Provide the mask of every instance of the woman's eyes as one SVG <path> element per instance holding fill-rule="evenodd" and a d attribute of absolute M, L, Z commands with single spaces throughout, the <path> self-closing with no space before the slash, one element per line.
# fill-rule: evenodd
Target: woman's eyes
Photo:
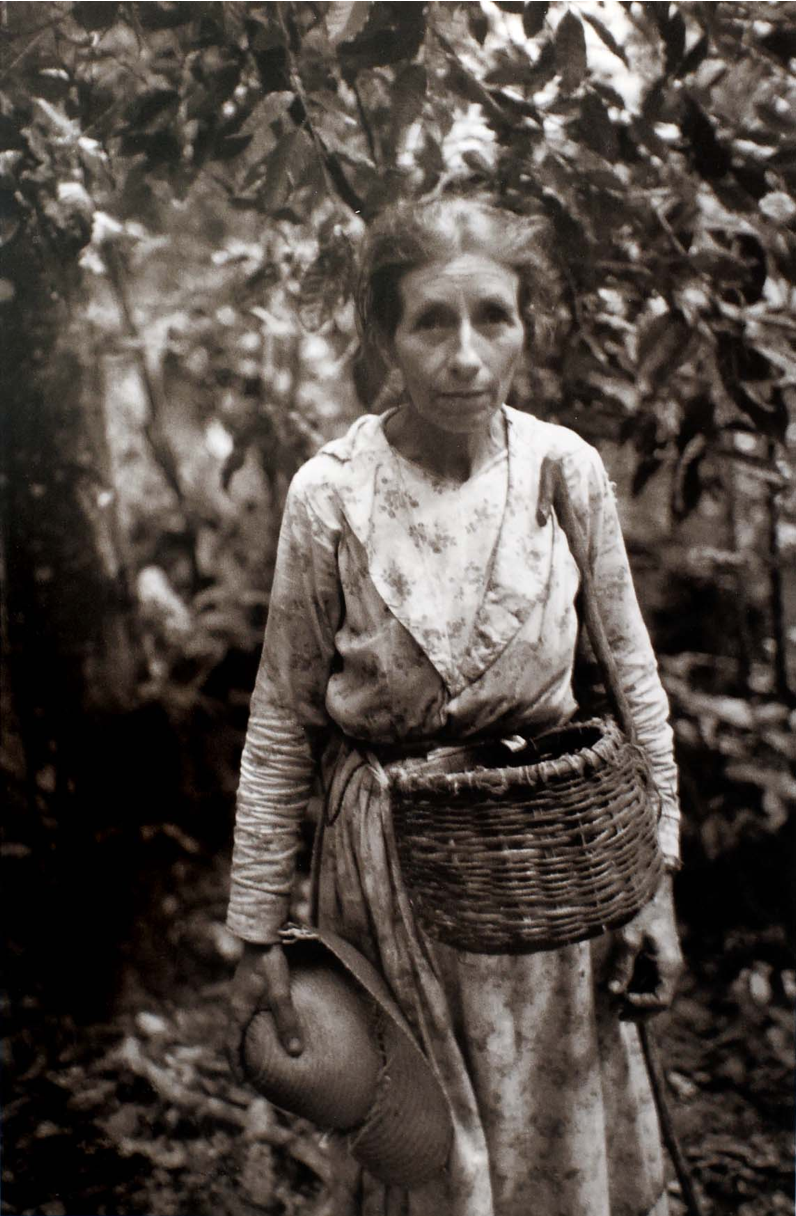
<path fill-rule="evenodd" d="M 422 330 L 429 330 L 456 323 L 452 315 L 448 315 L 442 310 L 436 309 L 432 309 L 421 314 L 415 321 L 415 329 Z"/>
<path fill-rule="evenodd" d="M 453 328 L 457 327 L 459 323 L 459 316 L 444 309 L 432 308 L 420 314 L 414 322 L 414 329 L 420 331 L 428 331 L 436 329 Z M 511 313 L 504 305 L 497 303 L 487 303 L 477 309 L 473 317 L 473 324 L 477 326 L 491 326 L 511 324 L 513 319 Z"/>
<path fill-rule="evenodd" d="M 484 307 L 481 313 L 481 322 L 489 325 L 509 323 L 512 319 L 508 311 L 504 306 L 496 304 L 489 304 Z"/>

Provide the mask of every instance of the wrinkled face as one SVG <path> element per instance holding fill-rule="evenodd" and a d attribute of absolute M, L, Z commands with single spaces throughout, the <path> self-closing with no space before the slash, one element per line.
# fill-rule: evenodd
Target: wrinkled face
<path fill-rule="evenodd" d="M 524 344 L 525 333 L 518 306 L 519 280 L 515 272 L 483 255 L 467 253 L 449 262 L 433 263 L 406 273 L 399 283 L 403 310 L 390 348 L 393 359 L 401 371 L 411 403 L 421 418 L 450 433 L 473 433 L 487 427 L 508 393 Z"/>

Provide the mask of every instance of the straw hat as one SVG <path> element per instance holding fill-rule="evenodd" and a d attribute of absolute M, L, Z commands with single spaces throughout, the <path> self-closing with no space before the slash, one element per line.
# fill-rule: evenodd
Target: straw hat
<path fill-rule="evenodd" d="M 244 1035 L 241 1054 L 250 1083 L 274 1105 L 323 1126 L 347 1133 L 351 1152 L 368 1171 L 386 1183 L 409 1188 L 424 1183 L 445 1166 L 452 1141 L 452 1121 L 445 1094 L 381 976 L 364 956 L 340 937 L 326 929 L 297 931 L 285 939 L 290 969 L 291 994 L 304 1036 L 304 1050 L 299 1057 L 289 1056 L 279 1044 L 273 1019 L 266 1009 L 255 1014 Z"/>

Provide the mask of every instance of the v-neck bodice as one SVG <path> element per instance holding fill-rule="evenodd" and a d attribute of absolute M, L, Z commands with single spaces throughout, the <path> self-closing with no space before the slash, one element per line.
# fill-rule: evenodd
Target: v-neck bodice
<path fill-rule="evenodd" d="M 543 524 L 536 518 L 540 469 L 545 456 L 560 462 L 585 537 L 606 630 L 662 800 L 661 837 L 665 854 L 676 855 L 678 806 L 667 702 L 632 584 L 612 490 L 598 452 L 571 431 L 506 408 L 507 458 L 484 474 L 505 510 L 493 514 L 471 553 L 481 570 L 481 587 L 474 581 L 465 617 L 466 644 L 450 646 L 448 620 L 456 599 L 456 578 L 434 538 L 436 526 L 461 533 L 485 488 L 477 477 L 462 493 L 457 525 L 451 503 L 437 513 L 422 487 L 400 474 L 380 417 L 364 416 L 342 438 L 326 445 L 294 478 L 284 512 L 261 665 L 254 693 L 238 808 L 252 808 L 250 837 L 251 882 L 244 876 L 237 888 L 242 906 L 271 907 L 274 918 L 283 910 L 284 890 L 263 893 L 258 815 L 266 802 L 272 815 L 290 817 L 308 793 L 313 763 L 306 742 L 321 748 L 333 727 L 354 738 L 379 743 L 525 733 L 563 722 L 576 711 L 571 678 L 578 640 L 578 571 L 554 514 Z M 279 861 L 282 887 L 290 856 L 286 851 Z M 467 565 L 461 548 L 455 561 Z"/>
<path fill-rule="evenodd" d="M 403 490 L 403 525 L 415 551 L 426 593 L 436 605 L 436 615 L 440 625 L 440 648 L 447 646 L 447 662 L 452 669 L 459 668 L 466 653 L 488 580 L 507 502 L 508 474 L 508 457 L 505 449 L 497 453 L 468 480 L 459 483 L 439 478 L 393 450 L 396 478 Z"/>
<path fill-rule="evenodd" d="M 577 628 L 572 606 L 579 579 L 565 539 L 553 517 L 541 525 L 536 518 L 541 460 L 549 448 L 549 432 L 563 431 L 504 408 L 506 431 L 506 501 L 466 649 L 454 660 L 439 605 L 422 570 L 433 558 L 427 545 L 422 558 L 412 532 L 412 504 L 398 472 L 396 454 L 385 435 L 384 418 L 364 417 L 343 439 L 325 446 L 313 471 L 317 477 L 323 466 L 334 485 L 329 488 L 344 524 L 339 555 L 340 574 L 365 570 L 368 582 L 397 622 L 406 630 L 444 682 L 448 699 L 456 698 L 489 669 L 522 627 L 532 619 L 537 629 L 550 609 L 556 611 L 562 647 L 573 646 Z M 346 623 L 358 616 L 367 597 L 368 585 L 357 579 L 346 595 Z M 351 537 L 359 544 L 358 555 L 350 551 Z M 550 596 L 553 581 L 558 591 L 553 601 Z M 564 628 L 560 628 L 569 604 L 569 615 Z"/>

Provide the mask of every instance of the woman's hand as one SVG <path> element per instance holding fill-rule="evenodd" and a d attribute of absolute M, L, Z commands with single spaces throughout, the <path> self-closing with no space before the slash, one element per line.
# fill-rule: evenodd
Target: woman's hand
<path fill-rule="evenodd" d="M 671 874 L 666 874 L 654 897 L 630 922 L 614 933 L 614 947 L 609 969 L 608 989 L 611 993 L 622 999 L 624 1007 L 622 1017 L 636 1019 L 656 1014 L 669 1007 L 673 999 L 683 963 L 674 909 Z"/>
<path fill-rule="evenodd" d="M 259 1009 L 268 1009 L 272 1014 L 280 1043 L 287 1053 L 294 1056 L 300 1055 L 304 1046 L 298 1019 L 290 994 L 289 969 L 283 948 L 280 944 L 265 945 L 246 943 L 232 981 L 229 1002 L 229 1019 L 228 1056 L 233 1073 L 239 1082 L 245 1081 L 241 1067 L 241 1047 L 244 1034 L 252 1018 Z"/>

